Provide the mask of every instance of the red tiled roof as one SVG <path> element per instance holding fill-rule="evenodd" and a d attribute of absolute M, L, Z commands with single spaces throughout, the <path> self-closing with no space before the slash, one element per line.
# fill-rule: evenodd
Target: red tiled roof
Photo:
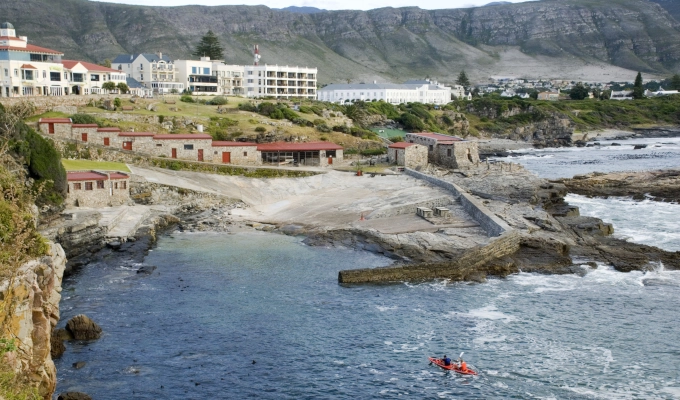
<path fill-rule="evenodd" d="M 21 67 L 21 69 L 37 69 L 37 68 L 29 64 L 23 64 Z"/>
<path fill-rule="evenodd" d="M 117 172 L 110 172 L 109 175 L 111 179 L 128 179 L 129 177 L 129 175 Z"/>
<path fill-rule="evenodd" d="M 98 125 L 96 124 L 73 124 L 72 127 L 77 128 L 90 128 L 94 127 L 98 128 Z"/>
<path fill-rule="evenodd" d="M 83 61 L 73 60 L 62 60 L 61 62 L 66 69 L 71 69 L 75 67 L 79 63 L 86 69 L 89 71 L 112 72 L 121 72 L 117 70 L 96 64 Z"/>
<path fill-rule="evenodd" d="M 419 133 L 412 133 L 410 134 L 429 138 L 434 139 L 440 141 L 463 141 L 463 139 L 453 136 L 446 135 L 437 133 L 425 132 L 421 132 Z"/>
<path fill-rule="evenodd" d="M 67 172 L 67 181 L 76 181 L 97 180 L 105 180 L 107 179 L 106 175 L 92 171 L 88 171 L 84 172 Z"/>
<path fill-rule="evenodd" d="M 211 135 L 205 134 L 162 134 L 160 135 L 155 135 L 153 139 L 168 140 L 181 140 L 194 139 L 196 140 L 201 139 L 205 140 L 206 139 L 212 139 Z"/>
<path fill-rule="evenodd" d="M 24 47 L 6 46 L 0 46 L 0 50 L 5 50 L 22 51 L 36 53 L 45 53 L 57 55 L 63 55 L 63 53 L 61 52 L 37 46 L 31 44 L 27 44 L 25 48 Z"/>
<path fill-rule="evenodd" d="M 103 128 L 99 128 L 98 127 L 97 132 L 120 132 L 120 128 L 114 127 L 104 127 Z"/>
<path fill-rule="evenodd" d="M 233 147 L 242 146 L 257 146 L 257 143 L 251 142 L 245 142 L 223 141 L 213 141 L 212 143 L 212 147 L 228 147 L 235 146 Z"/>
<path fill-rule="evenodd" d="M 155 133 L 149 132 L 122 132 L 117 136 L 122 137 L 152 137 L 156 135 Z"/>
<path fill-rule="evenodd" d="M 302 143 L 280 142 L 274 142 L 276 143 L 257 144 L 257 150 L 262 151 L 288 151 L 292 152 L 297 151 L 307 151 L 330 150 L 342 150 L 343 147 L 331 142 L 310 142 Z"/>
<path fill-rule="evenodd" d="M 415 145 L 415 143 L 399 142 L 398 142 L 389 146 L 389 148 L 393 148 L 402 149 Z"/>
<path fill-rule="evenodd" d="M 39 121 L 39 123 L 72 123 L 71 119 L 69 118 L 41 118 Z"/>
<path fill-rule="evenodd" d="M 76 172 L 67 172 L 67 181 L 76 181 L 99 180 L 107 180 L 106 174 L 93 171 L 80 171 Z M 129 175 L 123 173 L 117 172 L 110 172 L 109 175 L 111 179 L 128 179 Z"/>

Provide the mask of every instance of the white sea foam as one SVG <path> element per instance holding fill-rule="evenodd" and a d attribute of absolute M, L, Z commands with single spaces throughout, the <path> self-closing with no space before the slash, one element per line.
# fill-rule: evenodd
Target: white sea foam
<path fill-rule="evenodd" d="M 473 339 L 473 343 L 478 346 L 487 343 L 502 342 L 506 341 L 507 337 L 508 336 L 502 335 L 498 336 L 479 336 Z"/>
<path fill-rule="evenodd" d="M 467 313 L 461 314 L 469 317 L 487 320 L 501 321 L 506 323 L 518 320 L 515 316 L 509 315 L 504 313 L 497 310 L 496 306 L 491 305 L 484 307 L 480 308 L 471 310 Z"/>
<path fill-rule="evenodd" d="M 383 312 L 392 310 L 396 310 L 398 308 L 395 306 L 376 306 L 379 311 Z"/>

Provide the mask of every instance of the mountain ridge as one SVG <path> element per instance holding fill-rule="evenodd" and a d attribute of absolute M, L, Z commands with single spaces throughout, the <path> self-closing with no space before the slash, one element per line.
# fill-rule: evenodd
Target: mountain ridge
<path fill-rule="evenodd" d="M 348 80 L 401 80 L 427 76 L 451 82 L 462 68 L 479 81 L 491 75 L 525 74 L 534 77 L 584 77 L 597 72 L 604 81 L 609 76 L 628 76 L 633 71 L 642 71 L 648 74 L 667 74 L 680 70 L 680 24 L 659 4 L 645 0 L 612 0 L 604 4 L 587 0 L 549 0 L 463 9 L 425 10 L 416 7 L 384 8 L 367 11 L 342 10 L 305 14 L 276 10 L 263 6 L 210 6 L 152 7 L 74 0 L 26 0 L 0 4 L 0 13 L 17 28 L 17 34 L 28 36 L 31 43 L 64 51 L 67 57 L 99 62 L 121 53 L 162 52 L 174 58 L 190 58 L 194 46 L 209 28 L 217 34 L 225 48 L 228 63 L 251 63 L 251 44 L 259 44 L 264 63 L 320 67 L 320 83 Z"/>

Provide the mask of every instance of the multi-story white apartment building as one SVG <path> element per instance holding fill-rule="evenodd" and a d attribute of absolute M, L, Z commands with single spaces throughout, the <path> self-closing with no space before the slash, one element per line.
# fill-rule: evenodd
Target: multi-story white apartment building
<path fill-rule="evenodd" d="M 62 64 L 64 68 L 71 94 L 80 94 L 84 95 L 93 94 L 108 94 L 109 90 L 103 90 L 102 85 L 106 82 L 113 82 L 116 86 L 120 83 L 126 83 L 126 74 L 122 71 L 82 61 L 70 60 L 62 60 Z"/>
<path fill-rule="evenodd" d="M 332 84 L 318 90 L 317 100 L 339 103 L 351 103 L 355 101 L 376 101 L 381 100 L 393 104 L 397 104 L 413 102 L 418 102 L 426 104 L 448 104 L 451 100 L 452 89 L 434 82 L 424 80 L 422 81 L 410 81 L 404 84 L 367 84 L 363 83 L 355 84 Z"/>
<path fill-rule="evenodd" d="M 217 77 L 218 83 L 218 90 L 221 94 L 228 95 L 245 95 L 244 84 L 245 67 L 242 65 L 229 65 L 225 64 L 220 61 L 212 61 L 213 71 L 213 75 Z"/>
<path fill-rule="evenodd" d="M 26 36 L 17 37 L 15 28 L 10 22 L 0 23 L 0 72 L 1 82 L 0 97 L 51 95 L 64 95 L 69 93 L 68 76 L 61 63 L 62 52 L 57 51 L 29 44 Z"/>
<path fill-rule="evenodd" d="M 195 95 L 216 95 L 221 93 L 219 89 L 218 81 L 218 77 L 213 74 L 213 63 L 209 57 L 201 57 L 200 60 L 176 60 L 174 62 L 177 72 L 178 81 L 184 84 L 187 91 Z"/>
<path fill-rule="evenodd" d="M 138 54 L 126 54 L 118 55 L 112 62 L 112 68 L 124 71 L 128 78 L 132 78 L 139 82 L 145 87 L 158 94 L 181 93 L 185 88 L 185 82 L 179 79 L 176 66 L 171 59 L 161 53 L 157 54 L 149 53 L 142 53 Z"/>
<path fill-rule="evenodd" d="M 253 98 L 262 97 L 273 97 L 286 99 L 291 98 L 308 98 L 312 99 L 316 98 L 316 90 L 318 69 L 305 67 L 269 65 L 257 65 L 245 66 L 245 82 L 244 84 L 247 97 Z"/>

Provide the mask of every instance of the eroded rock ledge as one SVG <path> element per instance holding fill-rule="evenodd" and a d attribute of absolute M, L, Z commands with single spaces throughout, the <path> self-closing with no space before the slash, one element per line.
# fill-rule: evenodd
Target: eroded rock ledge
<path fill-rule="evenodd" d="M 628 196 L 638 200 L 649 199 L 666 202 L 680 202 L 680 169 L 672 169 L 668 170 L 606 173 L 592 173 L 585 175 L 578 175 L 573 178 L 556 181 L 566 186 L 570 192 L 582 195 L 599 197 L 622 196 Z"/>

